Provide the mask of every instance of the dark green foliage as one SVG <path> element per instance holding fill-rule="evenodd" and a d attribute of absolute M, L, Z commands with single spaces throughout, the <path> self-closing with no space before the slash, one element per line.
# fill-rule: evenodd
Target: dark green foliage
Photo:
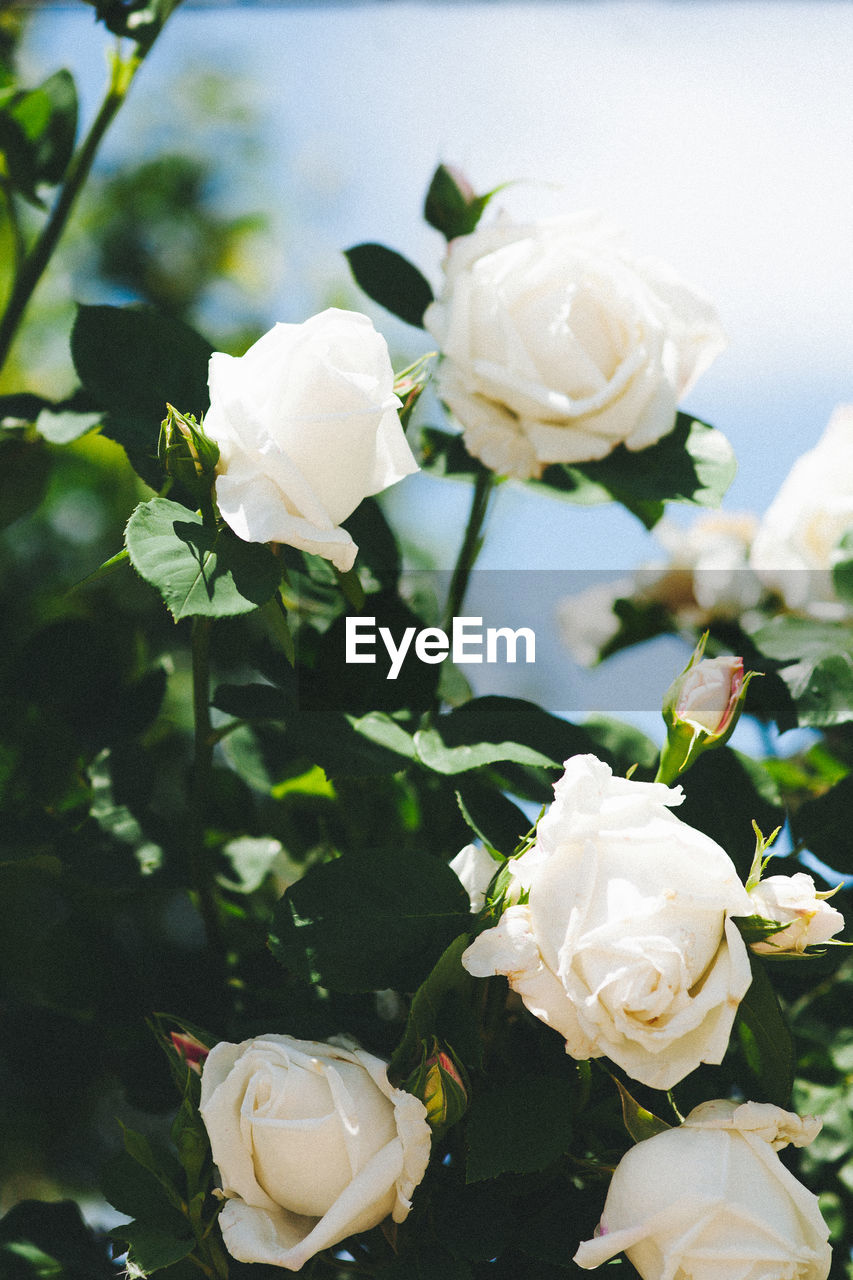
<path fill-rule="evenodd" d="M 371 299 L 411 325 L 422 328 L 424 311 L 433 299 L 431 286 L 419 270 L 400 254 L 379 244 L 366 243 L 351 247 L 345 252 L 353 275 L 360 287 Z"/>

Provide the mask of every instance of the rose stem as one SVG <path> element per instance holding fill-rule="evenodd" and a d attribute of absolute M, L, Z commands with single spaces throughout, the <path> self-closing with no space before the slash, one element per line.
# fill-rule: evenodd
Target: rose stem
<path fill-rule="evenodd" d="M 215 739 L 210 718 L 209 701 L 209 659 L 211 618 L 198 616 L 193 618 L 192 639 L 193 710 L 194 716 L 194 754 L 192 778 L 190 854 L 190 867 L 192 884 L 196 894 L 209 946 L 224 977 L 224 944 L 221 936 L 216 900 L 205 848 L 204 833 Z"/>
<path fill-rule="evenodd" d="M 453 618 L 458 615 L 463 603 L 471 572 L 483 544 L 482 530 L 485 522 L 489 503 L 496 481 L 495 473 L 481 465 L 476 476 L 466 530 L 453 573 L 444 616 L 444 630 L 450 630 Z"/>
<path fill-rule="evenodd" d="M 88 176 L 98 148 L 110 124 L 123 103 L 134 77 L 151 45 L 143 49 L 137 46 L 128 60 L 122 61 L 119 41 L 117 47 L 111 59 L 111 70 L 108 89 L 87 135 L 70 162 L 64 183 L 50 215 L 30 250 L 22 259 L 0 325 L 0 369 L 5 362 L 24 312 L 34 292 L 64 230 L 74 203 Z"/>

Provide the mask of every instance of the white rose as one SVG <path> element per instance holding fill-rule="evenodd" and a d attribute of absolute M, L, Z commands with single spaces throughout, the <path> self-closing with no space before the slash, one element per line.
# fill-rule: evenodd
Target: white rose
<path fill-rule="evenodd" d="M 758 604 L 762 595 L 761 583 L 749 566 L 749 551 L 758 526 L 752 513 L 716 511 L 701 514 L 686 530 L 665 520 L 655 528 L 655 536 L 670 553 L 670 561 L 660 572 L 640 571 L 637 582 L 643 596 L 664 604 L 693 625 L 700 626 L 717 617 L 736 617 Z"/>
<path fill-rule="evenodd" d="M 494 471 L 523 479 L 538 476 L 549 463 L 574 463 L 605 457 L 619 442 L 634 450 L 646 448 L 673 428 L 678 401 L 725 344 L 713 307 L 660 263 L 629 256 L 613 229 L 594 213 L 518 225 L 506 219 L 451 241 L 445 263 L 445 283 L 440 295 L 427 309 L 423 321 L 444 355 L 438 374 L 439 393 L 464 430 L 466 447 Z"/>
<path fill-rule="evenodd" d="M 609 767 L 592 756 L 577 756 L 566 762 L 566 772 L 555 788 L 555 801 L 538 825 L 536 845 L 513 864 L 519 882 L 529 893 L 528 903 L 507 908 L 496 927 L 482 933 L 461 957 L 464 967 L 476 977 L 504 974 L 532 1013 L 565 1036 L 567 1052 L 577 1059 L 606 1055 L 635 1079 L 658 1089 L 669 1089 L 702 1062 L 719 1063 L 725 1053 L 738 1004 L 752 982 L 747 950 L 731 916 L 750 914 L 750 901 L 727 854 L 712 839 L 678 820 L 668 809 L 682 801 L 681 790 L 614 777 Z"/>
<path fill-rule="evenodd" d="M 564 598 L 557 606 L 557 620 L 561 638 L 573 660 L 581 666 L 590 667 L 598 662 L 602 650 L 618 635 L 621 623 L 613 608 L 617 600 L 634 595 L 634 579 L 623 578 L 618 580 L 596 584 L 573 596 Z"/>
<path fill-rule="evenodd" d="M 499 868 L 498 862 L 481 846 L 472 843 L 467 845 L 450 861 L 449 865 L 458 877 L 469 896 L 471 912 L 479 912 L 485 904 L 485 895 L 490 883 Z"/>
<path fill-rule="evenodd" d="M 842 609 L 835 598 L 831 575 L 832 553 L 845 532 L 853 526 L 853 404 L 836 409 L 816 446 L 798 458 L 762 520 L 752 548 L 751 563 L 761 580 L 769 587 L 779 592 L 790 608 L 825 613 Z"/>
<path fill-rule="evenodd" d="M 768 877 L 748 892 L 753 905 L 752 913 L 788 926 L 765 941 L 752 943 L 752 950 L 763 954 L 802 953 L 807 946 L 825 943 L 844 927 L 844 915 L 826 901 L 826 895 L 818 895 L 812 876 L 799 872 L 790 877 L 781 875 Z"/>
<path fill-rule="evenodd" d="M 270 1034 L 237 1044 L 222 1042 L 212 1049 L 203 1067 L 200 1108 L 226 1199 L 219 1220 L 226 1249 L 239 1262 L 264 1262 L 297 1271 L 313 1255 L 346 1237 L 373 1228 L 389 1214 L 398 1223 L 409 1214 L 411 1194 L 426 1170 L 430 1152 L 430 1130 L 421 1100 L 389 1084 L 386 1064 L 367 1052 Z"/>
<path fill-rule="evenodd" d="M 215 494 L 222 516 L 238 536 L 248 541 L 285 543 L 330 559 L 342 572 L 352 567 L 358 547 L 340 526 L 366 496 L 373 495 L 418 469 L 404 436 L 397 412 L 400 402 L 393 390 L 394 376 L 385 341 L 365 315 L 330 308 L 301 324 L 277 324 L 240 358 L 214 352 L 210 362 L 211 406 L 204 420 L 204 430 L 221 448 Z"/>
<path fill-rule="evenodd" d="M 821 1125 L 815 1117 L 801 1118 L 772 1105 L 715 1100 L 695 1108 L 681 1126 L 641 1142 L 624 1156 L 613 1175 L 596 1238 L 583 1242 L 573 1260 L 582 1268 L 593 1269 L 623 1250 L 644 1280 L 668 1280 L 676 1276 L 703 1280 L 825 1280 L 832 1260 L 827 1231 L 816 1198 L 783 1165 L 775 1152 L 791 1142 L 800 1147 L 812 1142 Z"/>

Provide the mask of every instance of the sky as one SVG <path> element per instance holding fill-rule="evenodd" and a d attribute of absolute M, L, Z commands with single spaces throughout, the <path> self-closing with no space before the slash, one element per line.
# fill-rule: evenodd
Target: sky
<path fill-rule="evenodd" d="M 761 512 L 767 507 L 796 457 L 816 441 L 836 403 L 853 400 L 853 117 L 849 89 L 853 3 L 810 0 L 655 3 L 580 3 L 376 4 L 182 8 L 169 21 L 108 141 L 105 157 L 133 149 L 136 111 L 168 98 L 168 86 L 193 67 L 224 67 L 239 76 L 256 109 L 267 159 L 266 188 L 288 231 L 284 251 L 270 266 L 278 281 L 270 300 L 270 320 L 304 320 L 333 281 L 346 278 L 341 249 L 364 240 L 380 240 L 408 255 L 438 287 L 443 241 L 419 219 L 424 191 L 437 162 L 461 165 L 479 191 L 514 180 L 499 202 L 518 218 L 598 207 L 622 226 L 632 248 L 662 259 L 715 300 L 730 344 L 682 406 L 723 430 L 735 448 L 740 467 L 725 506 Z M 628 569 L 661 556 L 652 538 L 619 507 L 579 508 L 505 484 L 497 497 L 480 563 L 482 569 Z M 105 40 L 87 5 L 47 8 L 33 21 L 26 52 L 33 71 L 71 65 L 84 87 L 84 109 L 91 116 L 103 85 Z M 390 492 L 387 509 L 412 540 L 427 540 L 438 563 L 452 564 L 467 509 L 466 487 L 419 476 Z M 365 304 L 396 350 L 429 350 L 422 336 Z M 672 507 L 670 517 L 686 524 L 692 509 Z"/>

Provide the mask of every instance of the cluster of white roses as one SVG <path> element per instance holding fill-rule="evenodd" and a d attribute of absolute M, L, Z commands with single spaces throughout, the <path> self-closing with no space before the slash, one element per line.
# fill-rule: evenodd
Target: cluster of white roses
<path fill-rule="evenodd" d="M 669 559 L 645 565 L 617 581 L 597 585 L 562 602 L 557 613 L 563 639 L 573 659 L 585 666 L 595 663 L 604 647 L 618 634 L 620 623 L 614 609 L 616 600 L 630 598 L 641 604 L 660 604 L 684 627 L 703 629 L 716 620 L 743 619 L 748 626 L 756 608 L 770 606 L 775 595 L 787 609 L 827 619 L 846 616 L 848 610 L 836 597 L 831 572 L 841 539 L 853 526 L 853 405 L 838 406 L 815 447 L 799 457 L 761 520 L 749 512 L 711 512 L 701 514 L 687 530 L 662 520 L 654 532 Z"/>
<path fill-rule="evenodd" d="M 661 263 L 629 256 L 616 232 L 596 216 L 582 215 L 520 226 L 506 219 L 451 241 L 446 260 L 444 290 L 426 310 L 423 323 L 440 345 L 439 392 L 463 429 L 466 448 L 497 473 L 525 479 L 538 476 L 547 464 L 599 460 L 621 443 L 631 450 L 645 449 L 673 429 L 678 401 L 725 343 L 712 306 Z M 250 541 L 287 543 L 326 557 L 343 571 L 351 567 L 357 550 L 340 523 L 367 497 L 418 469 L 396 417 L 399 406 L 386 345 L 365 315 L 331 309 L 300 325 L 278 324 L 239 359 L 216 352 L 210 368 L 211 404 L 203 429 L 221 447 L 215 491 L 222 516 L 239 536 Z"/>
<path fill-rule="evenodd" d="M 797 951 L 834 935 L 844 922 L 805 875 L 771 877 L 748 894 L 725 850 L 670 812 L 683 798 L 681 790 L 614 777 L 609 767 L 591 755 L 569 759 L 532 847 L 512 862 L 515 903 L 464 952 L 462 963 L 477 978 L 504 973 L 531 1013 L 564 1036 L 567 1053 L 578 1059 L 606 1056 L 639 1082 L 668 1090 L 701 1063 L 719 1063 L 725 1054 L 737 1008 L 752 981 L 748 953 L 734 918 L 759 914 L 786 927 L 755 950 Z M 430 1129 L 422 1102 L 388 1083 L 386 1064 L 362 1050 L 269 1035 L 237 1045 L 215 1046 L 203 1067 L 201 1108 L 226 1199 L 220 1218 L 225 1243 L 234 1258 L 298 1269 L 315 1253 L 390 1216 L 402 1222 L 429 1161 Z M 829 1266 L 828 1233 L 813 1197 L 785 1170 L 773 1153 L 790 1140 L 804 1146 L 820 1126 L 768 1105 L 714 1101 L 695 1109 L 680 1128 L 641 1143 L 624 1158 L 613 1179 L 598 1239 L 581 1244 L 576 1261 L 591 1268 L 624 1249 L 646 1280 L 676 1274 L 679 1265 L 696 1280 L 714 1275 L 712 1260 L 735 1259 L 748 1280 L 824 1280 Z M 497 864 L 471 845 L 453 863 L 478 910 Z"/>
<path fill-rule="evenodd" d="M 734 918 L 758 914 L 784 927 L 755 950 L 800 950 L 837 932 L 842 920 L 804 875 L 771 878 L 748 894 L 723 848 L 673 815 L 681 789 L 615 778 L 603 762 L 586 755 L 569 760 L 532 847 L 512 862 L 511 906 L 464 952 L 463 965 L 478 978 L 504 973 L 531 1013 L 561 1034 L 573 1058 L 607 1057 L 637 1081 L 668 1090 L 701 1063 L 720 1063 L 751 976 L 748 951 Z M 528 479 L 549 465 L 601 459 L 617 445 L 643 450 L 673 428 L 678 400 L 724 344 L 710 304 L 658 263 L 630 258 L 609 226 L 584 216 L 519 227 L 503 220 L 450 243 L 444 288 L 423 319 L 441 349 L 439 393 L 462 427 L 467 449 L 498 473 Z M 389 1083 L 386 1064 L 353 1045 L 317 1044 L 275 1034 L 213 1048 L 203 1067 L 201 1107 L 226 1200 L 219 1219 L 227 1248 L 235 1259 L 298 1269 L 319 1251 L 390 1217 L 401 1222 L 429 1162 L 431 1132 L 423 1102 Z M 387 346 L 366 316 L 331 309 L 300 325 L 277 325 L 239 360 L 217 353 L 211 360 L 211 405 L 203 429 L 220 447 L 215 493 L 223 519 L 245 540 L 289 544 L 326 557 L 342 572 L 352 567 L 357 548 L 341 524 L 362 500 L 418 469 L 402 431 Z M 788 1142 L 808 1143 L 820 1125 L 767 1105 L 713 1101 L 695 1109 L 679 1127 L 639 1144 L 620 1162 L 596 1236 L 578 1249 L 577 1264 L 593 1268 L 623 1249 L 646 1280 L 688 1275 L 697 1280 L 824 1280 L 829 1268 L 828 1234 L 813 1197 L 785 1170 L 774 1153 Z M 801 512 L 787 542 L 808 568 L 853 517 L 850 494 L 833 486 L 830 523 Z M 752 566 L 761 576 L 775 529 L 771 508 L 764 538 L 724 525 L 706 565 L 735 583 L 752 541 Z M 680 711 L 704 732 L 719 733 L 717 668 Z M 472 846 L 453 862 L 477 909 L 496 863 Z M 853 415 L 847 410 L 830 429 L 853 449 Z M 699 558 L 687 564 L 700 608 L 720 603 L 700 597 Z"/>

